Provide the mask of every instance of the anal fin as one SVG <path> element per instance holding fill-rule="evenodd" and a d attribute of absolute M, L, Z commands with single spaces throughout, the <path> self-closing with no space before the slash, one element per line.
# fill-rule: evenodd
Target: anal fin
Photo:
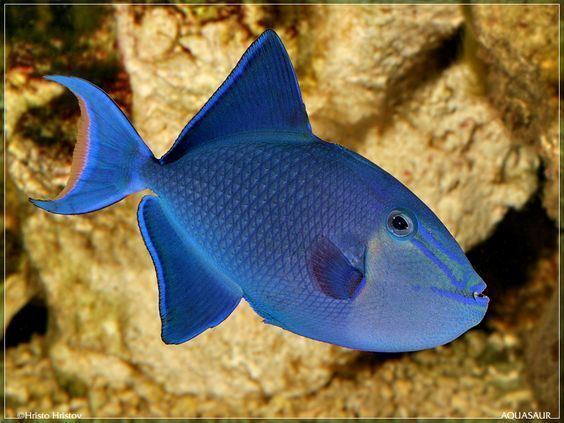
<path fill-rule="evenodd" d="M 161 204 L 160 200 L 154 196 L 145 196 L 140 203 L 138 211 L 138 221 L 144 240 L 153 260 L 157 273 L 159 292 L 159 305 L 162 324 L 162 340 L 168 344 L 178 344 L 188 341 L 209 328 L 216 326 L 226 319 L 237 306 L 243 294 L 240 287 L 215 270 L 200 251 L 193 246 Z"/>

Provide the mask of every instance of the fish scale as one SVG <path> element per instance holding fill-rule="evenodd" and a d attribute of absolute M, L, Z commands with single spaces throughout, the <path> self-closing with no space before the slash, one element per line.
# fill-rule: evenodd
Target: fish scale
<path fill-rule="evenodd" d="M 268 276 L 268 269 L 276 269 L 288 250 L 300 255 L 303 260 L 294 262 L 284 272 L 289 283 L 308 286 L 305 253 L 305 246 L 323 231 L 365 232 L 371 222 L 363 218 L 367 210 L 368 189 L 364 187 L 365 195 L 354 195 L 361 187 L 351 186 L 342 197 L 342 187 L 334 183 L 339 174 L 333 166 L 309 167 L 309 156 L 323 156 L 328 154 L 327 147 L 321 144 L 305 145 L 300 149 L 264 144 L 254 145 L 243 140 L 237 146 L 231 145 L 215 148 L 205 148 L 187 155 L 175 165 L 183 171 L 178 171 L 173 167 L 164 172 L 155 172 L 154 191 L 174 209 L 182 209 L 178 217 L 197 244 L 202 246 L 241 280 L 242 288 L 251 295 L 266 290 L 273 281 L 279 282 L 275 276 Z M 196 182 L 183 192 L 178 191 L 178 186 L 169 183 L 170 176 Z M 253 198 L 254 204 L 263 204 L 262 208 L 240 207 L 244 198 Z M 324 181 L 323 188 L 310 184 L 311 189 L 304 189 L 305 180 Z M 350 217 L 347 221 L 341 222 L 340 216 L 348 212 Z M 210 175 L 210 179 L 196 178 L 198 174 Z M 289 171 L 288 163 L 301 170 Z M 262 185 L 252 179 L 269 181 Z M 262 276 L 263 280 L 255 280 L 257 272 Z M 225 163 L 237 163 L 226 168 Z M 240 187 L 235 192 L 233 186 Z M 268 233 L 265 228 L 273 228 Z"/>

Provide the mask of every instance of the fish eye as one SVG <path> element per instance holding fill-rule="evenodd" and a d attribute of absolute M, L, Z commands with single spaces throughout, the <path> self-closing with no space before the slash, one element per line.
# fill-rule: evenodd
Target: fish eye
<path fill-rule="evenodd" d="M 409 213 L 405 211 L 401 210 L 394 210 L 388 215 L 387 224 L 387 228 L 389 232 L 397 238 L 405 238 L 412 234 L 415 230 L 415 219 L 411 217 Z"/>

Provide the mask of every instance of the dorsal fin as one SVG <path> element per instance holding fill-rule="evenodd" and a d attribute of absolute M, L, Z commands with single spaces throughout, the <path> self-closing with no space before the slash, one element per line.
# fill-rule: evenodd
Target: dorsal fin
<path fill-rule="evenodd" d="M 280 39 L 273 30 L 267 30 L 250 46 L 229 76 L 203 107 L 185 127 L 170 150 L 160 159 L 163 164 L 174 162 L 184 155 L 186 151 L 205 141 L 224 137 L 243 132 L 266 131 L 284 131 L 306 136 L 311 134 L 311 129 L 295 73 L 288 55 Z"/>

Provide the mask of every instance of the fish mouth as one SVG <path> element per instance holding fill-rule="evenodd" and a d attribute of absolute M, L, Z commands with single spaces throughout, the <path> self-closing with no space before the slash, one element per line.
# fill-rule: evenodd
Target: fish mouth
<path fill-rule="evenodd" d="M 479 281 L 481 282 L 475 285 L 474 285 L 469 288 L 472 293 L 473 298 L 478 304 L 483 305 L 487 305 L 489 302 L 489 297 L 483 293 L 487 286 L 483 281 Z"/>

